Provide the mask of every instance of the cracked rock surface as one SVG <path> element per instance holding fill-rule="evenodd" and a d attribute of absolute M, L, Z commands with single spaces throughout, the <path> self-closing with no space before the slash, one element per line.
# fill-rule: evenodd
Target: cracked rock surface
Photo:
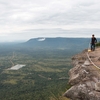
<path fill-rule="evenodd" d="M 73 67 L 74 68 L 70 69 L 69 74 L 70 78 L 69 79 L 69 83 L 71 86 L 71 88 L 65 92 L 64 96 L 66 96 L 66 97 L 71 99 L 72 100 L 100 100 L 100 69 L 99 69 L 92 64 L 91 61 L 94 61 L 92 62 L 99 67 L 100 67 L 100 48 L 96 48 L 96 50 L 91 52 L 88 52 L 86 51 L 88 50 L 86 50 L 81 53 L 76 55 L 72 58 L 72 63 Z M 87 56 L 87 53 L 88 53 L 89 57 L 92 60 L 90 61 Z"/>

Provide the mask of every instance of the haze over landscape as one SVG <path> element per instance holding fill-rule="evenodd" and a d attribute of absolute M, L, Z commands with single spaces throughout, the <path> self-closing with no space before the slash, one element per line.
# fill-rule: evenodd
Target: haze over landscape
<path fill-rule="evenodd" d="M 68 71 L 72 68 L 71 61 L 71 57 L 75 54 L 80 52 L 88 47 L 89 38 L 32 38 L 25 42 L 21 43 L 0 43 L 0 95 L 0 100 L 70 100 L 62 96 L 67 89 L 69 89 L 70 85 L 68 83 L 69 76 L 68 75 Z"/>
<path fill-rule="evenodd" d="M 63 97 L 64 92 L 71 87 L 68 83 L 69 76 L 68 74 L 69 70 L 73 67 L 72 65 L 71 58 L 78 53 L 79 53 L 88 48 L 91 40 L 90 39 L 92 34 L 95 34 L 98 42 L 100 41 L 100 4 L 100 0 L 0 0 L 0 100 L 70 100 L 67 98 Z"/>
<path fill-rule="evenodd" d="M 0 0 L 0 42 L 9 42 L 22 40 L 25 41 L 31 39 L 29 38 L 46 37 L 91 37 L 91 34 L 95 34 L 98 37 L 100 37 L 100 33 L 99 35 L 100 29 L 100 5 L 100 1 L 98 0 L 9 0 L 11 1 L 5 0 Z"/>

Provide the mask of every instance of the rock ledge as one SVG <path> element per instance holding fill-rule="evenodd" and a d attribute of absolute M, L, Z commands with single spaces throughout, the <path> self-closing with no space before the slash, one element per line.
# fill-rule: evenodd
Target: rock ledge
<path fill-rule="evenodd" d="M 100 65 L 100 48 L 97 48 L 96 50 L 92 52 L 88 52 L 86 51 L 88 50 L 86 50 L 79 54 L 75 55 L 72 59 L 72 63 L 74 67 L 71 70 L 70 68 L 69 74 L 70 78 L 69 79 L 69 83 L 71 86 L 71 88 L 65 92 L 64 96 L 71 99 L 72 100 L 100 100 L 100 69 L 99 69 L 92 64 L 91 61 L 94 61 L 92 62 L 99 67 Z M 90 61 L 87 56 L 87 52 L 88 54 L 90 56 L 88 57 L 92 60 Z"/>

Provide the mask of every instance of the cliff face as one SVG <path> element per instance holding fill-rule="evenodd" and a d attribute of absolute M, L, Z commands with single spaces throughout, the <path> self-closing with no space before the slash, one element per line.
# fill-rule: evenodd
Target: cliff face
<path fill-rule="evenodd" d="M 94 51 L 89 52 L 86 50 L 79 54 L 75 55 L 72 59 L 72 63 L 74 67 L 71 70 L 70 68 L 69 74 L 70 78 L 69 79 L 69 83 L 71 86 L 71 88 L 65 92 L 64 96 L 66 96 L 66 97 L 71 99 L 72 100 L 100 100 L 100 67 L 99 69 L 100 65 L 100 48 L 98 48 Z"/>

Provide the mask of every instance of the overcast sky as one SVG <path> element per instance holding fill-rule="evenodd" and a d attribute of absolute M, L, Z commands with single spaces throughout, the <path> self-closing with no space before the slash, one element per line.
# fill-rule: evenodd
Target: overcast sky
<path fill-rule="evenodd" d="M 23 40 L 27 40 L 31 38 L 40 37 L 91 37 L 92 34 L 95 34 L 96 37 L 100 37 L 100 0 L 0 0 L 0 41 L 10 41 Z"/>

